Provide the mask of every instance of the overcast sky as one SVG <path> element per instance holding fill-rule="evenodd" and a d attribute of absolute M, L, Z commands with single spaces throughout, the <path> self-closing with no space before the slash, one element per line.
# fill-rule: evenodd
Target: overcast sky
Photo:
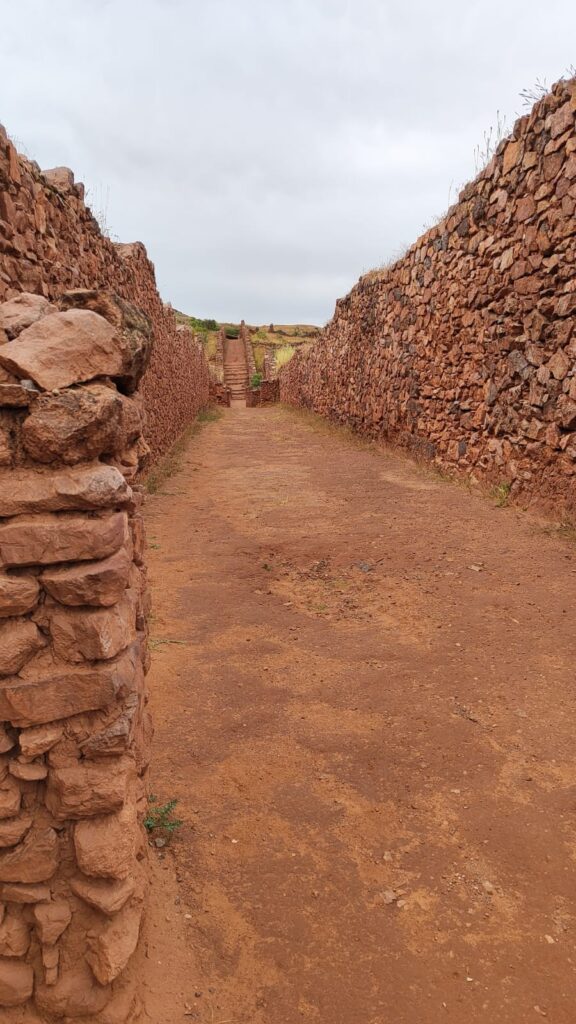
<path fill-rule="evenodd" d="M 519 92 L 543 79 L 552 84 L 576 59 L 576 2 L 570 0 L 325 0 L 0 0 L 0 121 L 25 152 L 43 167 L 67 164 L 84 183 L 113 235 L 123 241 L 142 240 L 154 264 L 163 298 L 188 313 L 228 320 L 323 323 L 332 315 L 335 299 L 348 291 L 361 273 L 388 260 L 447 209 L 458 186 L 475 174 L 474 150 L 500 110 L 510 125 L 524 111 Z"/>

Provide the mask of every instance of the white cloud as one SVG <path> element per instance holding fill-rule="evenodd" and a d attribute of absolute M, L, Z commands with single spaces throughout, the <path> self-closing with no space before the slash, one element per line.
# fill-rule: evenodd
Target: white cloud
<path fill-rule="evenodd" d="M 511 125 L 521 106 L 519 91 L 541 77 L 554 82 L 573 59 L 576 9 L 570 0 L 550 0 L 545 9 L 534 0 L 468 2 L 407 0 L 109 0 L 24 0 L 3 7 L 0 46 L 3 80 L 0 115 L 8 130 L 43 167 L 67 163 L 103 203 L 109 195 L 107 221 L 121 240 L 143 239 L 154 262 L 162 295 L 178 307 L 200 315 L 255 322 L 326 321 L 337 297 L 349 288 L 360 273 L 397 252 L 447 207 L 455 188 L 474 173 L 473 148 L 501 109 Z"/>

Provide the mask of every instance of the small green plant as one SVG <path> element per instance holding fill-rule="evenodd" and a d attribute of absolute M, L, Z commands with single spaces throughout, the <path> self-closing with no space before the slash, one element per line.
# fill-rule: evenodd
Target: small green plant
<path fill-rule="evenodd" d="M 175 817 L 173 813 L 178 801 L 175 798 L 168 801 L 164 804 L 160 804 L 157 796 L 150 794 L 148 801 L 148 811 L 144 821 L 144 826 L 149 833 L 157 832 L 162 833 L 168 838 L 183 825 L 183 820 Z"/>
<path fill-rule="evenodd" d="M 225 332 L 226 338 L 233 339 L 239 337 L 240 331 L 239 327 L 233 325 L 225 326 Z"/>
<path fill-rule="evenodd" d="M 510 494 L 511 486 L 509 482 L 504 482 L 492 488 L 492 496 L 495 498 L 497 507 L 503 507 L 507 506 Z"/>
<path fill-rule="evenodd" d="M 251 382 L 251 388 L 259 388 L 262 382 L 263 377 L 261 372 L 257 371 L 252 375 Z"/>
<path fill-rule="evenodd" d="M 219 331 L 219 324 L 213 319 L 205 319 L 197 318 L 193 316 L 186 317 L 186 318 L 190 326 L 196 331 L 202 333 L 210 331 Z"/>

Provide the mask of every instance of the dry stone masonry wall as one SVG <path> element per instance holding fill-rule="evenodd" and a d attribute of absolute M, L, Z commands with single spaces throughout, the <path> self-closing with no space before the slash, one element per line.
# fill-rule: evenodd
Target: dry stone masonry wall
<path fill-rule="evenodd" d="M 66 167 L 42 172 L 38 165 L 19 155 L 0 125 L 0 302 L 23 292 L 38 294 L 50 300 L 56 299 L 66 290 L 84 288 L 105 288 L 111 290 L 144 311 L 150 319 L 155 337 L 154 350 L 141 387 L 147 415 L 146 434 L 154 462 L 165 453 L 208 400 L 209 382 L 208 366 L 201 346 L 186 327 L 178 327 L 172 310 L 163 304 L 156 287 L 154 269 L 142 244 L 115 244 L 102 234 L 91 212 L 84 203 L 84 188 Z"/>
<path fill-rule="evenodd" d="M 109 292 L 78 290 L 64 294 L 56 305 L 39 294 L 24 293 L 0 305 L 0 1019 L 7 1024 L 85 1020 L 110 1024 L 128 1019 L 135 995 L 123 972 L 137 944 L 144 897 L 146 848 L 140 823 L 145 806 L 143 781 L 150 727 L 145 707 L 147 593 L 140 488 L 135 482 L 150 451 L 142 436 L 143 404 L 137 388 L 148 367 L 152 349 L 151 321 L 133 306 Z"/>
<path fill-rule="evenodd" d="M 370 436 L 386 438 L 468 478 L 509 484 L 516 491 L 558 510 L 576 511 L 576 80 L 559 82 L 516 126 L 484 171 L 460 193 L 459 202 L 391 268 L 366 275 L 338 305 L 320 341 L 305 354 L 296 354 L 281 375 L 281 398 L 348 424 Z"/>

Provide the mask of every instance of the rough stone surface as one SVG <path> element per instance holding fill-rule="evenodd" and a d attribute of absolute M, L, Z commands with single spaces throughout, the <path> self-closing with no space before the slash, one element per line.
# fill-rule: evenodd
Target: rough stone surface
<path fill-rule="evenodd" d="M 127 550 L 123 548 L 105 560 L 93 562 L 86 562 L 71 567 L 51 569 L 43 572 L 40 578 L 42 584 L 49 594 L 62 604 L 70 606 L 80 606 L 85 605 L 109 607 L 119 601 L 128 584 L 131 559 Z M 2 578 L 0 575 L 0 615 L 1 613 Z"/>
<path fill-rule="evenodd" d="M 0 958 L 0 1006 L 7 1007 L 19 1006 L 28 1001 L 32 994 L 34 983 L 34 976 L 32 967 L 25 963 Z"/>
<path fill-rule="evenodd" d="M 126 777 L 127 765 L 120 762 L 110 767 L 106 764 L 84 762 L 72 767 L 55 768 L 50 773 L 46 793 L 46 804 L 55 819 L 60 820 L 80 819 L 108 813 L 119 810 L 123 805 L 126 794 Z"/>
<path fill-rule="evenodd" d="M 63 1018 L 71 1024 L 86 1017 L 91 1017 L 104 1009 L 111 996 L 111 990 L 98 984 L 87 967 L 80 964 L 61 972 L 54 986 L 38 985 L 35 992 L 35 1000 L 39 1010 L 45 1014 L 53 1015 L 59 1020 Z"/>
<path fill-rule="evenodd" d="M 86 510 L 94 510 L 126 505 L 132 497 L 132 493 L 121 473 L 114 467 L 98 463 L 74 468 L 62 468 L 52 471 L 43 471 L 23 469 L 0 473 L 0 516 L 8 517 L 29 513 Z"/>
<path fill-rule="evenodd" d="M 68 662 L 80 662 L 114 658 L 135 639 L 136 632 L 135 619 L 135 602 L 125 595 L 120 601 L 111 608 L 91 609 L 56 608 L 49 613 L 50 630 L 56 654 Z M 1 652 L 0 654 L 0 673 L 2 667 Z M 1 651 L 1 632 L 0 634 L 0 653 Z"/>
<path fill-rule="evenodd" d="M 112 454 L 121 448 L 122 440 L 123 397 L 115 389 L 102 384 L 93 384 L 52 394 L 41 395 L 34 404 L 22 427 L 22 443 L 27 453 L 38 462 L 47 463 L 59 460 L 67 464 L 73 464 L 105 454 Z"/>
<path fill-rule="evenodd" d="M 106 923 L 98 935 L 89 937 L 89 950 L 87 958 L 97 980 L 103 985 L 111 983 L 125 968 L 137 945 L 143 907 L 137 902 L 128 904 L 113 918 Z"/>
<path fill-rule="evenodd" d="M 30 815 L 23 815 L 19 817 L 0 820 L 0 848 L 5 848 L 17 845 L 24 837 L 31 827 L 33 819 Z"/>
<path fill-rule="evenodd" d="M 0 619 L 22 615 L 33 610 L 38 600 L 40 589 L 37 580 L 31 576 L 9 575 L 0 571 Z"/>
<path fill-rule="evenodd" d="M 4 330 L 8 339 L 13 339 L 18 336 L 20 332 L 51 312 L 56 310 L 43 295 L 22 292 L 11 299 L 0 304 L 0 329 Z"/>
<path fill-rule="evenodd" d="M 91 519 L 73 514 L 61 515 L 53 514 L 20 516 L 0 526 L 0 563 L 7 567 L 38 565 L 106 558 L 120 548 L 125 541 L 127 524 L 126 515 L 120 512 Z"/>
<path fill-rule="evenodd" d="M 9 912 L 4 918 L 0 926 L 0 957 L 22 957 L 26 955 L 30 944 L 30 929 L 21 918 Z"/>
<path fill-rule="evenodd" d="M 82 871 L 89 876 L 117 879 L 126 879 L 131 872 L 137 843 L 137 824 L 135 811 L 133 807 L 126 805 L 116 814 L 112 814 L 77 823 L 74 830 L 74 842 L 77 860 Z"/>
<path fill-rule="evenodd" d="M 58 842 L 56 832 L 51 828 L 35 827 L 29 831 L 21 844 L 7 852 L 0 852 L 0 882 L 36 883 L 46 881 L 52 877 L 58 866 Z"/>
<path fill-rule="evenodd" d="M 30 762 L 17 760 L 11 760 L 9 767 L 9 772 L 17 779 L 28 782 L 39 781 L 46 778 L 48 770 L 43 761 Z"/>
<path fill-rule="evenodd" d="M 111 917 L 118 913 L 134 893 L 135 885 L 133 878 L 116 879 L 100 878 L 84 878 L 80 876 L 71 880 L 72 891 L 85 902 L 92 907 Z"/>
<path fill-rule="evenodd" d="M 149 320 L 141 310 L 114 293 L 98 289 L 80 289 L 67 292 L 61 297 L 60 304 L 62 308 L 87 310 L 102 316 L 108 323 L 113 324 L 121 341 L 123 356 L 122 374 L 108 374 L 115 377 L 120 387 L 129 393 L 134 393 L 149 363 L 152 349 L 152 334 Z"/>
<path fill-rule="evenodd" d="M 45 646 L 46 641 L 43 635 L 34 623 L 28 619 L 20 618 L 0 620 L 0 677 L 9 675 L 19 672 L 30 658 Z"/>
<path fill-rule="evenodd" d="M 18 382 L 6 382 L 0 381 L 0 407 L 17 408 L 27 408 L 33 403 L 40 392 L 34 387 Z"/>
<path fill-rule="evenodd" d="M 121 375 L 124 365 L 124 352 L 121 338 L 113 325 L 102 317 L 90 311 L 74 309 L 50 314 L 23 331 L 15 341 L 0 348 L 0 365 L 19 378 L 28 378 L 47 391 L 65 387 L 103 376 L 115 377 Z"/>
<path fill-rule="evenodd" d="M 86 711 L 94 711 L 109 705 L 122 693 L 128 693 L 134 684 L 135 670 L 133 654 L 129 651 L 113 661 L 96 665 L 71 665 L 53 658 L 36 660 L 26 666 L 19 676 L 8 677 L 0 680 L 0 718 L 22 727 L 42 724 L 76 715 Z"/>
<path fill-rule="evenodd" d="M 0 423 L 0 467 L 9 467 L 13 465 L 14 458 L 13 453 L 13 441 L 9 431 Z"/>
<path fill-rule="evenodd" d="M 124 701 L 120 710 L 114 709 L 107 717 L 101 728 L 96 729 L 87 737 L 79 742 L 79 746 L 85 756 L 95 758 L 119 756 L 128 751 L 133 742 L 138 744 L 138 733 L 144 726 L 148 713 L 142 711 L 141 702 L 141 694 L 143 687 L 143 671 L 141 677 L 142 686 L 137 679 L 135 692 Z M 150 736 L 146 735 L 146 744 L 149 744 Z"/>
<path fill-rule="evenodd" d="M 21 804 L 21 792 L 19 787 L 15 781 L 9 777 L 0 780 L 0 821 L 13 818 L 19 812 Z"/>
<path fill-rule="evenodd" d="M 14 748 L 15 742 L 13 735 L 8 730 L 5 725 L 0 723 L 0 754 L 6 753 Z"/>
<path fill-rule="evenodd" d="M 45 885 L 23 884 L 8 884 L 0 887 L 0 898 L 9 903 L 31 905 L 49 900 L 51 895 L 49 887 Z"/>
<path fill-rule="evenodd" d="M 59 723 L 49 723 L 51 724 L 37 726 L 21 730 L 19 736 L 19 741 L 20 749 L 23 755 L 28 758 L 34 758 L 44 754 L 52 748 L 62 738 L 63 732 L 63 726 Z"/>
<path fill-rule="evenodd" d="M 49 903 L 35 905 L 34 916 L 37 932 L 41 943 L 51 945 L 57 942 L 70 923 L 73 915 L 69 904 L 66 900 L 56 899 Z"/>

